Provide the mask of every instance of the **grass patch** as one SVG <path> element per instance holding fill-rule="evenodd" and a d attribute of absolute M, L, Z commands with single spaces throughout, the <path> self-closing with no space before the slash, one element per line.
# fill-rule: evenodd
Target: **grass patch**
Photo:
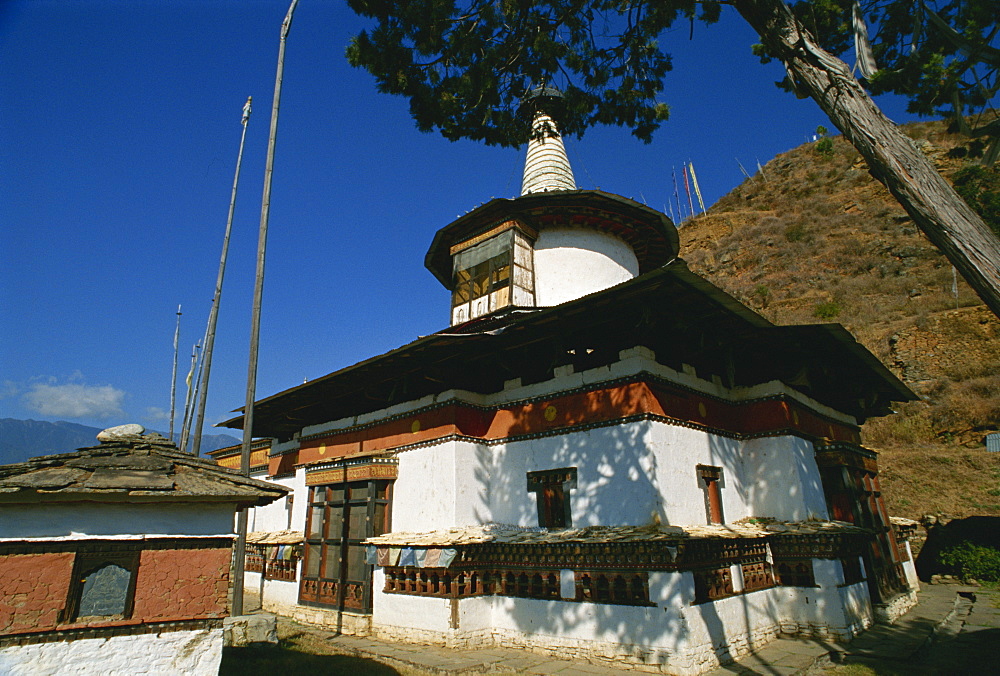
<path fill-rule="evenodd" d="M 882 667 L 874 667 L 858 664 L 848 664 L 834 667 L 823 671 L 824 674 L 832 674 L 836 676 L 905 676 L 904 672 L 892 668 Z"/>

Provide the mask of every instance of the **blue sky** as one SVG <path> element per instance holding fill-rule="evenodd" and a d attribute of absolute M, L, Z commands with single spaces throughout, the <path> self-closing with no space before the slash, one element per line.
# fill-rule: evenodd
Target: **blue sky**
<path fill-rule="evenodd" d="M 129 422 L 167 430 L 176 306 L 182 305 L 180 381 L 205 329 L 219 262 L 240 133 L 240 111 L 248 94 L 254 96 L 213 362 L 206 423 L 218 422 L 243 403 L 263 173 L 280 26 L 287 0 L 8 1 L 0 4 L 0 219 L 0 417 L 65 420 L 102 427 Z M 423 257 L 436 229 L 492 197 L 515 196 L 519 191 L 523 152 L 448 140 L 414 129 L 405 100 L 376 93 L 371 76 L 347 65 L 343 48 L 363 23 L 342 2 L 301 0 L 289 38 L 272 193 L 257 391 L 259 399 L 444 328 L 448 321 L 448 294 L 423 266 Z M 742 181 L 737 158 L 748 170 L 809 139 L 818 125 L 832 126 L 811 100 L 798 100 L 772 85 L 783 74 L 780 64 L 762 65 L 749 53 L 756 36 L 727 7 L 719 26 L 697 26 L 690 42 L 686 25 L 662 41 L 675 58 L 663 97 L 673 115 L 647 146 L 619 128 L 601 128 L 566 143 L 579 186 L 616 192 L 664 210 L 672 192 L 671 170 L 693 160 L 708 205 Z M 879 99 L 887 115 L 906 121 L 901 100 Z"/>

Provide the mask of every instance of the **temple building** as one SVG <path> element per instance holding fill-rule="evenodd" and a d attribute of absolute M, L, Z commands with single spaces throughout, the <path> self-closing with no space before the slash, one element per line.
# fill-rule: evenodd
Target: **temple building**
<path fill-rule="evenodd" d="M 254 475 L 285 485 L 295 496 L 256 510 L 251 519 L 248 590 L 259 584 L 266 608 L 355 633 L 456 646 L 516 645 L 665 673 L 697 674 L 739 657 L 782 634 L 849 639 L 880 618 L 892 619 L 914 603 L 916 580 L 905 531 L 893 528 L 881 499 L 876 454 L 860 445 L 859 424 L 915 396 L 840 325 L 775 326 L 687 268 L 679 255 L 677 230 L 664 214 L 616 194 L 577 188 L 556 125 L 559 93 L 542 87 L 529 99 L 532 125 L 521 196 L 485 203 L 437 231 L 426 255 L 426 266 L 451 293 L 451 326 L 381 355 L 263 399 L 254 405 Z M 222 465 L 238 464 L 237 448 L 212 453 Z M 240 429 L 241 416 L 224 424 Z"/>

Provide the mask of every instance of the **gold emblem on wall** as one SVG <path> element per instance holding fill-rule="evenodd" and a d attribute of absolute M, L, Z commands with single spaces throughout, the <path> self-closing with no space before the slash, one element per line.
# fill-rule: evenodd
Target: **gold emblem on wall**
<path fill-rule="evenodd" d="M 548 405 L 544 410 L 543 415 L 546 421 L 551 422 L 555 420 L 557 413 L 557 408 L 553 405 Z"/>
<path fill-rule="evenodd" d="M 320 455 L 324 455 L 326 451 L 327 447 L 325 443 L 322 443 L 318 448 L 318 454 Z"/>
<path fill-rule="evenodd" d="M 699 402 L 698 406 L 698 410 L 700 417 L 705 418 L 707 417 L 707 409 L 704 402 Z"/>
<path fill-rule="evenodd" d="M 418 433 L 421 429 L 421 424 L 419 420 L 414 420 L 411 425 L 411 433 L 415 433 L 414 434 Z"/>

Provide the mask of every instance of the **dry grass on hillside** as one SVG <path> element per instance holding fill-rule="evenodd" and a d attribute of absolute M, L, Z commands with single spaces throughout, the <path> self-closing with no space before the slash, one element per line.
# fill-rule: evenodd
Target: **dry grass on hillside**
<path fill-rule="evenodd" d="M 871 178 L 857 151 L 838 136 L 828 152 L 819 152 L 816 144 L 807 144 L 779 156 L 702 215 L 680 228 L 683 255 L 691 267 L 778 325 L 832 321 L 840 323 L 921 396 L 922 401 L 901 405 L 899 414 L 868 422 L 863 429 L 865 444 L 879 451 L 887 498 L 894 513 L 910 516 L 941 512 L 957 515 L 1000 514 L 1000 458 L 985 456 L 983 440 L 986 433 L 1000 430 L 1000 324 L 960 278 L 954 296 L 952 266 L 919 231 L 886 189 Z M 941 122 L 913 124 L 905 128 L 946 177 L 961 168 L 966 160 L 958 158 L 965 139 L 948 133 Z"/>

